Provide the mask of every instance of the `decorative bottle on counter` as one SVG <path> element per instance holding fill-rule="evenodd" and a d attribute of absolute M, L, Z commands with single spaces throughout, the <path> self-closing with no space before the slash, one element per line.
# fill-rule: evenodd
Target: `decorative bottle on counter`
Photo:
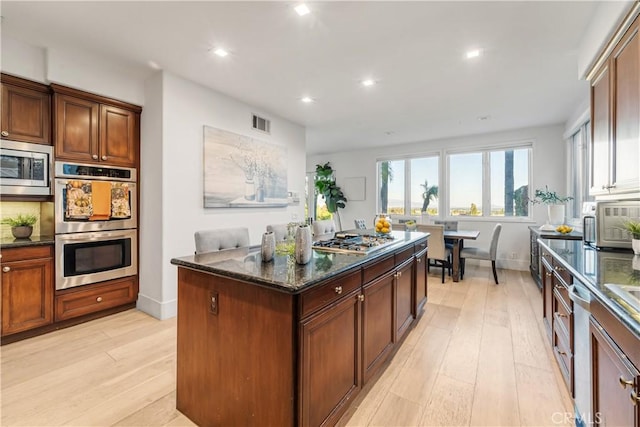
<path fill-rule="evenodd" d="M 273 232 L 266 232 L 262 235 L 261 252 L 261 257 L 263 262 L 268 262 L 272 260 L 275 252 L 275 236 Z"/>
<path fill-rule="evenodd" d="M 312 236 L 310 227 L 307 225 L 301 225 L 296 229 L 295 240 L 295 257 L 296 263 L 301 264 L 306 264 L 310 261 L 312 254 Z"/>

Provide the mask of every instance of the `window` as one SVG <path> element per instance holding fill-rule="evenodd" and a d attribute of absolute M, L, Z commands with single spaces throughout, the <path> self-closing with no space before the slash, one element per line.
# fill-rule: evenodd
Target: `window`
<path fill-rule="evenodd" d="M 403 159 L 391 160 L 383 160 L 378 162 L 378 205 L 380 212 L 395 215 L 410 215 L 417 216 L 426 211 L 431 215 L 439 215 L 439 200 L 438 196 L 439 182 L 439 155 Z"/>
<path fill-rule="evenodd" d="M 590 122 L 586 122 L 568 140 L 568 182 L 569 196 L 574 198 L 568 202 L 567 211 L 567 216 L 571 218 L 581 218 L 582 203 L 586 201 L 592 201 L 594 198 L 589 196 L 589 181 L 588 177 L 589 169 L 589 151 L 588 149 L 590 141 Z"/>
<path fill-rule="evenodd" d="M 449 216 L 469 216 L 528 217 L 528 189 L 530 178 L 530 156 L 531 148 L 527 146 L 502 149 L 492 149 L 463 153 L 448 154 L 449 208 Z"/>

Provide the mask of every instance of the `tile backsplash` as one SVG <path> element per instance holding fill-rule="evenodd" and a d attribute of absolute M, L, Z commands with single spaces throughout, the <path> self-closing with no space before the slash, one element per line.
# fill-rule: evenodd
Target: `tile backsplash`
<path fill-rule="evenodd" d="M 4 202 L 0 202 L 0 220 L 9 217 L 14 217 L 20 214 L 31 214 L 36 216 L 38 220 L 33 227 L 33 235 L 38 237 L 41 233 L 40 230 L 41 220 L 41 202 Z M 13 238 L 11 231 L 11 226 L 6 224 L 2 224 L 0 230 L 0 236 L 4 239 Z"/>

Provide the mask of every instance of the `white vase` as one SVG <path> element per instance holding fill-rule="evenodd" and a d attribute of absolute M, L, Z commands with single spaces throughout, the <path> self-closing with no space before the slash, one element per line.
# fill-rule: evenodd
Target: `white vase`
<path fill-rule="evenodd" d="M 273 232 L 265 232 L 262 237 L 261 248 L 261 257 L 263 262 L 268 262 L 272 260 L 275 252 L 275 236 Z"/>
<path fill-rule="evenodd" d="M 302 225 L 297 228 L 295 236 L 295 259 L 296 263 L 301 264 L 306 264 L 310 261 L 312 254 L 312 236 L 310 227 L 307 225 Z"/>
<path fill-rule="evenodd" d="M 632 248 L 635 255 L 640 255 L 640 239 L 632 239 Z"/>
<path fill-rule="evenodd" d="M 548 220 L 549 224 L 556 225 L 561 225 L 564 223 L 565 213 L 565 204 L 552 204 L 547 206 L 548 214 Z"/>

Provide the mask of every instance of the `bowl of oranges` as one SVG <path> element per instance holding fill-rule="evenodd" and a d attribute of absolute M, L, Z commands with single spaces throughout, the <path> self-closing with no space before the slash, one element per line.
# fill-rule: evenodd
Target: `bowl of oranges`
<path fill-rule="evenodd" d="M 391 219 L 389 216 L 382 214 L 376 216 L 375 223 L 375 229 L 376 233 L 383 234 L 389 234 L 392 230 Z"/>
<path fill-rule="evenodd" d="M 567 225 L 563 225 L 565 224 L 558 226 L 556 229 L 556 231 L 562 234 L 567 234 L 574 230 L 573 229 L 573 228 Z"/>

